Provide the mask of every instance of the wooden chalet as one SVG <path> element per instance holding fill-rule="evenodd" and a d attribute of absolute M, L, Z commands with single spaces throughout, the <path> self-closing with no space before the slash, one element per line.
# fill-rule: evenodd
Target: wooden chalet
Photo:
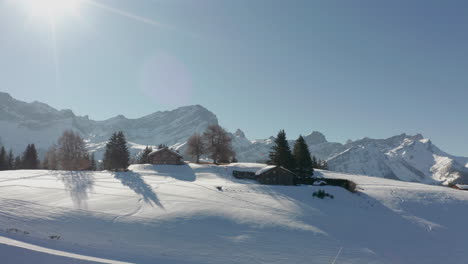
<path fill-rule="evenodd" d="M 256 172 L 256 177 L 258 182 L 262 184 L 277 185 L 295 185 L 295 183 L 296 175 L 292 172 L 284 167 L 272 165 L 273 166 L 267 166 L 264 168 Z"/>
<path fill-rule="evenodd" d="M 182 155 L 175 151 L 166 147 L 159 149 L 155 150 L 149 154 L 148 153 L 148 158 L 149 162 L 153 164 L 168 165 L 181 165 L 186 164 L 184 163 Z"/>

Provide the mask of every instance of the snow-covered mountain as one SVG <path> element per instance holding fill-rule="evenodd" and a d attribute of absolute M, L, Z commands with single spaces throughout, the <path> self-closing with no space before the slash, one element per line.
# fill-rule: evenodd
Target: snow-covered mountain
<path fill-rule="evenodd" d="M 86 139 L 88 148 L 96 153 L 98 158 L 102 155 L 106 141 L 114 131 L 123 130 L 127 136 L 132 154 L 136 154 L 147 145 L 166 144 L 184 153 L 186 139 L 195 132 L 202 133 L 208 125 L 219 123 L 216 115 L 199 105 L 181 107 L 171 111 L 158 112 L 136 119 L 129 119 L 121 115 L 104 121 L 95 121 L 86 116 L 77 116 L 70 110 L 58 110 L 39 102 L 26 103 L 15 99 L 5 93 L 0 93 L 0 138 L 3 144 L 17 152 L 23 150 L 28 143 L 35 143 L 42 152 L 55 142 L 65 129 L 72 129 L 79 132 Z M 321 159 L 328 161 L 330 170 L 424 183 L 448 183 L 453 182 L 468 183 L 468 158 L 454 156 L 444 152 L 420 134 L 412 136 L 403 134 L 385 139 L 375 139 L 365 138 L 344 144 L 328 141 L 322 133 L 315 131 L 305 137 L 312 154 Z M 275 137 L 257 140 L 249 140 L 243 131 L 239 129 L 231 134 L 238 161 L 249 162 L 266 161 Z"/>
<path fill-rule="evenodd" d="M 366 138 L 344 144 L 333 142 L 328 142 L 322 133 L 315 131 L 308 135 L 305 139 L 312 154 L 320 159 L 327 160 L 330 170 L 355 174 L 367 175 L 399 180 L 435 184 L 440 183 L 447 184 L 452 182 L 463 183 L 468 183 L 468 158 L 454 156 L 442 151 L 429 140 L 418 134 L 414 136 L 403 134 L 385 139 L 374 139 Z M 238 159 L 242 161 L 262 161 L 267 160 L 269 151 L 273 144 L 274 137 L 268 139 L 252 141 L 250 145 L 244 143 L 241 147 L 236 147 Z M 241 137 L 236 137 L 234 143 L 241 141 Z M 291 148 L 295 141 L 290 141 Z"/>
<path fill-rule="evenodd" d="M 5 93 L 0 93 L 0 138 L 3 144 L 17 152 L 22 151 L 28 143 L 35 143 L 40 151 L 44 151 L 57 140 L 64 130 L 71 129 L 79 132 L 87 142 L 90 150 L 96 151 L 98 156 L 102 153 L 105 143 L 113 132 L 121 130 L 125 132 L 133 154 L 139 151 L 147 145 L 154 145 L 163 144 L 178 147 L 184 143 L 190 135 L 196 132 L 201 133 L 210 125 L 218 123 L 217 117 L 211 112 L 199 105 L 181 107 L 171 111 L 158 112 L 136 119 L 130 119 L 121 115 L 102 121 L 95 121 L 86 116 L 77 116 L 70 110 L 58 110 L 39 102 L 28 103 L 17 100 Z"/>

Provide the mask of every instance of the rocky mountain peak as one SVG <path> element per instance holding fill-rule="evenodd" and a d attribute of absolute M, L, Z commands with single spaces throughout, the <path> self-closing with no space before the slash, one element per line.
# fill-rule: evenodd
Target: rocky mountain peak
<path fill-rule="evenodd" d="M 305 141 L 309 144 L 312 145 L 324 143 L 328 142 L 326 139 L 326 138 L 322 133 L 317 131 L 313 131 L 312 133 L 304 137 Z"/>
<path fill-rule="evenodd" d="M 245 138 L 246 137 L 244 133 L 241 129 L 237 129 L 235 133 L 234 132 L 234 136 L 242 138 Z"/>

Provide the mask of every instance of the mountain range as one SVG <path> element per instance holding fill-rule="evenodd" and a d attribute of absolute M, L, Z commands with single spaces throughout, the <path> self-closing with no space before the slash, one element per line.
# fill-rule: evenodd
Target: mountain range
<path fill-rule="evenodd" d="M 162 111 L 153 113 L 140 118 L 131 119 L 121 115 L 102 121 L 95 121 L 86 116 L 77 116 L 70 110 L 58 110 L 46 104 L 37 101 L 30 103 L 17 100 L 8 94 L 0 92 L 0 139 L 2 144 L 18 153 L 30 143 L 35 143 L 40 153 L 44 153 L 48 147 L 55 143 L 64 130 L 71 129 L 79 132 L 85 140 L 89 150 L 96 153 L 97 158 L 101 157 L 107 140 L 113 132 L 121 130 L 125 132 L 132 155 L 138 154 L 146 145 L 154 146 L 160 144 L 165 144 L 184 153 L 186 140 L 195 132 L 202 133 L 208 125 L 219 124 L 215 114 L 200 105 L 184 106 L 171 111 Z M 468 158 L 453 156 L 441 150 L 430 141 L 419 134 L 415 135 L 400 134 L 386 139 L 377 139 L 365 138 L 345 143 L 329 142 L 322 133 L 315 131 L 304 137 L 312 154 L 320 159 L 327 160 L 329 169 L 335 171 L 432 184 L 468 183 Z M 243 131 L 239 129 L 231 134 L 233 141 L 233 147 L 237 154 L 237 160 L 244 162 L 257 162 L 266 161 L 275 137 L 257 140 L 249 140 Z"/>

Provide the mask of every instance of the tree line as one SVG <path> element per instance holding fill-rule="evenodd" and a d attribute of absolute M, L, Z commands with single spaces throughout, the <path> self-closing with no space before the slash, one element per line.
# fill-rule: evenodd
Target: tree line
<path fill-rule="evenodd" d="M 6 148 L 2 146 L 0 149 L 0 170 L 9 170 L 20 169 L 20 167 L 22 167 L 21 157 L 19 156 L 14 157 L 13 151 L 11 148 L 7 154 Z"/>
<path fill-rule="evenodd" d="M 328 166 L 326 162 L 318 159 L 314 156 L 312 156 L 306 143 L 301 134 L 297 140 L 296 139 L 292 152 L 291 150 L 284 130 L 280 130 L 276 138 L 269 154 L 268 164 L 273 165 L 281 166 L 295 173 L 299 177 L 309 177 L 313 175 L 314 168 L 317 169 L 328 169 Z"/>
<path fill-rule="evenodd" d="M 29 144 L 21 155 L 14 156 L 12 149 L 7 153 L 6 149 L 2 146 L 0 149 L 0 170 L 38 169 L 79 171 L 104 169 L 109 170 L 126 170 L 129 165 L 129 152 L 126 139 L 122 131 L 115 132 L 107 142 L 103 160 L 101 164 L 96 161 L 94 154 L 87 151 L 84 140 L 78 133 L 71 130 L 66 130 L 57 141 L 46 152 L 42 161 L 39 160 L 38 153 L 35 144 Z"/>
<path fill-rule="evenodd" d="M 15 157 L 11 148 L 7 155 L 4 147 L 0 147 L 0 170 L 40 169 L 55 170 L 97 170 L 97 164 L 93 153 L 89 154 L 86 150 L 84 140 L 76 133 L 70 130 L 66 130 L 62 135 L 46 152 L 42 161 L 40 161 L 35 144 L 28 144 L 22 154 Z"/>
<path fill-rule="evenodd" d="M 100 169 L 117 171 L 126 170 L 130 163 L 130 155 L 125 136 L 122 131 L 113 133 L 106 145 L 103 159 L 101 165 L 95 160 L 94 153 L 90 153 L 86 150 L 84 141 L 79 134 L 68 129 L 46 152 L 42 161 L 39 160 L 35 144 L 29 144 L 21 155 L 15 157 L 11 149 L 7 152 L 4 147 L 0 147 L 0 170 L 37 169 L 62 170 L 96 170 Z M 294 172 L 300 177 L 312 176 L 314 169 L 328 169 L 327 163 L 311 155 L 304 138 L 301 136 L 296 140 L 292 152 L 287 140 L 285 130 L 280 130 L 275 140 L 269 156 L 268 164 L 282 166 Z M 235 153 L 232 148 L 232 139 L 226 130 L 218 125 L 210 125 L 203 134 L 194 133 L 188 140 L 186 154 L 193 157 L 199 164 L 201 156 L 206 155 L 212 159 L 214 164 L 237 162 Z M 152 151 L 152 147 L 146 147 L 135 163 L 149 163 L 148 156 Z M 166 146 L 160 144 L 161 148 Z"/>
<path fill-rule="evenodd" d="M 193 157 L 199 164 L 200 158 L 204 155 L 208 155 L 208 157 L 212 159 L 214 164 L 222 163 L 226 163 L 237 162 L 236 158 L 236 154 L 232 148 L 232 139 L 225 129 L 218 125 L 210 125 L 203 134 L 194 133 L 188 140 L 187 143 L 186 155 Z"/>

